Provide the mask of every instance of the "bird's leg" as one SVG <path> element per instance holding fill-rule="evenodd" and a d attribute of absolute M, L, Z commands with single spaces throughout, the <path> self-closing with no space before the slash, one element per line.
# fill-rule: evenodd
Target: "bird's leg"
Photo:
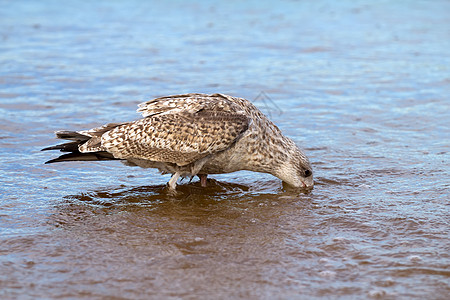
<path fill-rule="evenodd" d="M 199 174 L 198 177 L 200 178 L 200 182 L 202 187 L 206 187 L 207 185 L 207 174 Z"/>
<path fill-rule="evenodd" d="M 178 172 L 176 172 L 171 178 L 168 183 L 168 184 L 170 188 L 171 189 L 175 190 L 176 189 L 176 185 L 177 181 L 181 174 Z"/>

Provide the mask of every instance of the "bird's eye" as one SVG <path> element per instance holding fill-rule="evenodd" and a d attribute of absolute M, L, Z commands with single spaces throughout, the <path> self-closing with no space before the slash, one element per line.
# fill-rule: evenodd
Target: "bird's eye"
<path fill-rule="evenodd" d="M 312 172 L 309 170 L 305 170 L 304 175 L 304 177 L 308 177 L 312 175 Z"/>

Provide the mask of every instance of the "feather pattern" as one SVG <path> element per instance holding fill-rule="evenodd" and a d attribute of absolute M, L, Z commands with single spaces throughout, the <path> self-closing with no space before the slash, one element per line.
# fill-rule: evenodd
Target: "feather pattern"
<path fill-rule="evenodd" d="M 111 123 L 93 129 L 81 131 L 60 131 L 55 134 L 59 138 L 73 141 L 44 149 L 71 152 L 49 162 L 77 160 L 93 160 L 116 159 L 124 160 L 127 164 L 145 167 L 158 168 L 161 172 L 175 174 L 169 182 L 170 188 L 175 188 L 178 176 L 201 176 L 202 186 L 206 181 L 206 174 L 225 173 L 243 170 L 269 173 L 294 186 L 312 186 L 312 171 L 306 155 L 251 103 L 244 99 L 221 94 L 206 95 L 198 93 L 161 97 L 140 104 L 138 110 L 144 118 L 132 122 L 120 123 Z"/>
<path fill-rule="evenodd" d="M 179 166 L 184 166 L 204 157 L 224 150 L 232 145 L 237 138 L 248 128 L 248 120 L 246 116 L 239 114 L 224 112 L 201 111 L 194 113 L 185 112 L 156 115 L 116 127 L 102 135 L 101 145 L 107 151 L 113 154 L 116 158 L 125 159 L 135 158 L 161 162 L 173 163 Z"/>

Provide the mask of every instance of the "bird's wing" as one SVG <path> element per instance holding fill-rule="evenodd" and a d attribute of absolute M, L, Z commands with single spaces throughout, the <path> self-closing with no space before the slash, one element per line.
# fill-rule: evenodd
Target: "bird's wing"
<path fill-rule="evenodd" d="M 210 95 L 204 94 L 193 93 L 189 94 L 169 96 L 158 98 L 139 104 L 139 108 L 137 111 L 141 113 L 145 117 L 157 115 L 167 114 L 190 113 L 195 113 L 201 110 L 203 110 L 237 112 L 243 113 L 242 109 L 235 101 L 233 97 L 221 94 L 214 94 Z"/>
<path fill-rule="evenodd" d="M 183 166 L 191 163 L 208 155 L 223 151 L 232 145 L 248 128 L 250 120 L 243 114 L 225 111 L 215 111 L 202 109 L 194 113 L 185 111 L 166 113 L 154 113 L 143 119 L 116 127 L 102 135 L 101 140 L 102 147 L 119 159 L 131 159 L 135 158 L 161 162 L 168 162 Z"/>

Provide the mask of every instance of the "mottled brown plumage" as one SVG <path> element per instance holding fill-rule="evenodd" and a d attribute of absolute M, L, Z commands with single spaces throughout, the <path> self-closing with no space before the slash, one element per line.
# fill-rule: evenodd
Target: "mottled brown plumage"
<path fill-rule="evenodd" d="M 205 185 L 207 174 L 217 174 L 245 170 L 269 173 L 296 187 L 311 187 L 313 183 L 312 169 L 304 153 L 252 104 L 244 99 L 221 94 L 206 95 L 202 94 L 187 94 L 159 98 L 140 104 L 138 111 L 144 116 L 140 120 L 124 123 L 111 123 L 98 128 L 79 132 L 61 131 L 56 133 L 58 138 L 73 140 L 68 143 L 43 149 L 44 150 L 60 150 L 69 153 L 48 162 L 83 160 L 121 159 L 130 165 L 136 165 L 146 168 L 158 168 L 161 172 L 174 174 L 168 185 L 175 190 L 177 179 L 181 176 L 200 176 L 202 185 Z"/>

